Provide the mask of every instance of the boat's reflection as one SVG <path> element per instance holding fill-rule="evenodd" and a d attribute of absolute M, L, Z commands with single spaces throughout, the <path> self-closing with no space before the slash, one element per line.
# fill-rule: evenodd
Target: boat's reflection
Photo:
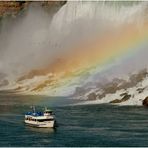
<path fill-rule="evenodd" d="M 27 129 L 33 132 L 45 133 L 48 134 L 46 133 L 50 134 L 54 133 L 56 130 L 55 128 L 37 128 L 29 126 L 28 125 Z"/>

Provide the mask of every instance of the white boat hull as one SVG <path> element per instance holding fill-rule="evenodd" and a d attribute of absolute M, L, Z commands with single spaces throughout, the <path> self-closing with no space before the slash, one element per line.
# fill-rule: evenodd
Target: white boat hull
<path fill-rule="evenodd" d="M 55 126 L 55 121 L 54 120 L 52 121 L 45 122 L 39 123 L 41 122 L 31 121 L 25 120 L 25 123 L 30 126 L 37 127 L 42 128 L 40 127 L 45 128 L 54 128 Z"/>

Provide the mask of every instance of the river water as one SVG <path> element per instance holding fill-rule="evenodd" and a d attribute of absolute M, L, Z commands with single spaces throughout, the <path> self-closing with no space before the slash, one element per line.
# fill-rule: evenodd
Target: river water
<path fill-rule="evenodd" d="M 148 146 L 148 109 L 143 107 L 133 106 L 116 106 L 104 104 L 100 105 L 68 105 L 77 102 L 73 100 L 62 97 L 56 97 L 52 98 L 45 96 L 22 96 L 16 95 L 12 92 L 0 92 L 0 146 L 64 146 L 126 146 Z M 37 106 L 40 111 L 45 105 L 54 110 L 54 111 L 58 125 L 57 129 L 39 128 L 33 128 L 25 125 L 23 121 L 24 121 L 24 115 L 26 111 L 29 111 L 32 104 Z"/>

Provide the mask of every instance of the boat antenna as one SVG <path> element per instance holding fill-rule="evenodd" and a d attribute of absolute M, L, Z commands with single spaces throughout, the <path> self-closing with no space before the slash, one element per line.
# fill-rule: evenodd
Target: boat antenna
<path fill-rule="evenodd" d="M 35 106 L 33 106 L 33 110 L 35 114 Z"/>
<path fill-rule="evenodd" d="M 31 107 L 33 111 L 34 114 L 35 112 L 35 106 L 32 105 Z"/>

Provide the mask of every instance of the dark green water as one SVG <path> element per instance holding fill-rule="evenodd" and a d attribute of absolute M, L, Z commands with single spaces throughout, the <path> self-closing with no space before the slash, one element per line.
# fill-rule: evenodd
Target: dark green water
<path fill-rule="evenodd" d="M 68 106 L 68 104 L 72 102 L 64 98 L 58 98 L 50 99 L 44 96 L 18 96 L 11 93 L 5 92 L 0 92 L 0 146 L 58 146 L 148 146 L 148 109 L 142 107 L 130 106 L 118 107 L 120 106 L 102 105 L 96 105 L 74 106 Z M 53 109 L 56 115 L 58 126 L 54 131 L 54 129 L 32 128 L 25 125 L 23 121 L 24 119 L 24 113 L 29 110 L 31 104 L 35 104 L 41 110 L 45 104 Z M 66 104 L 66 106 L 62 105 Z"/>

